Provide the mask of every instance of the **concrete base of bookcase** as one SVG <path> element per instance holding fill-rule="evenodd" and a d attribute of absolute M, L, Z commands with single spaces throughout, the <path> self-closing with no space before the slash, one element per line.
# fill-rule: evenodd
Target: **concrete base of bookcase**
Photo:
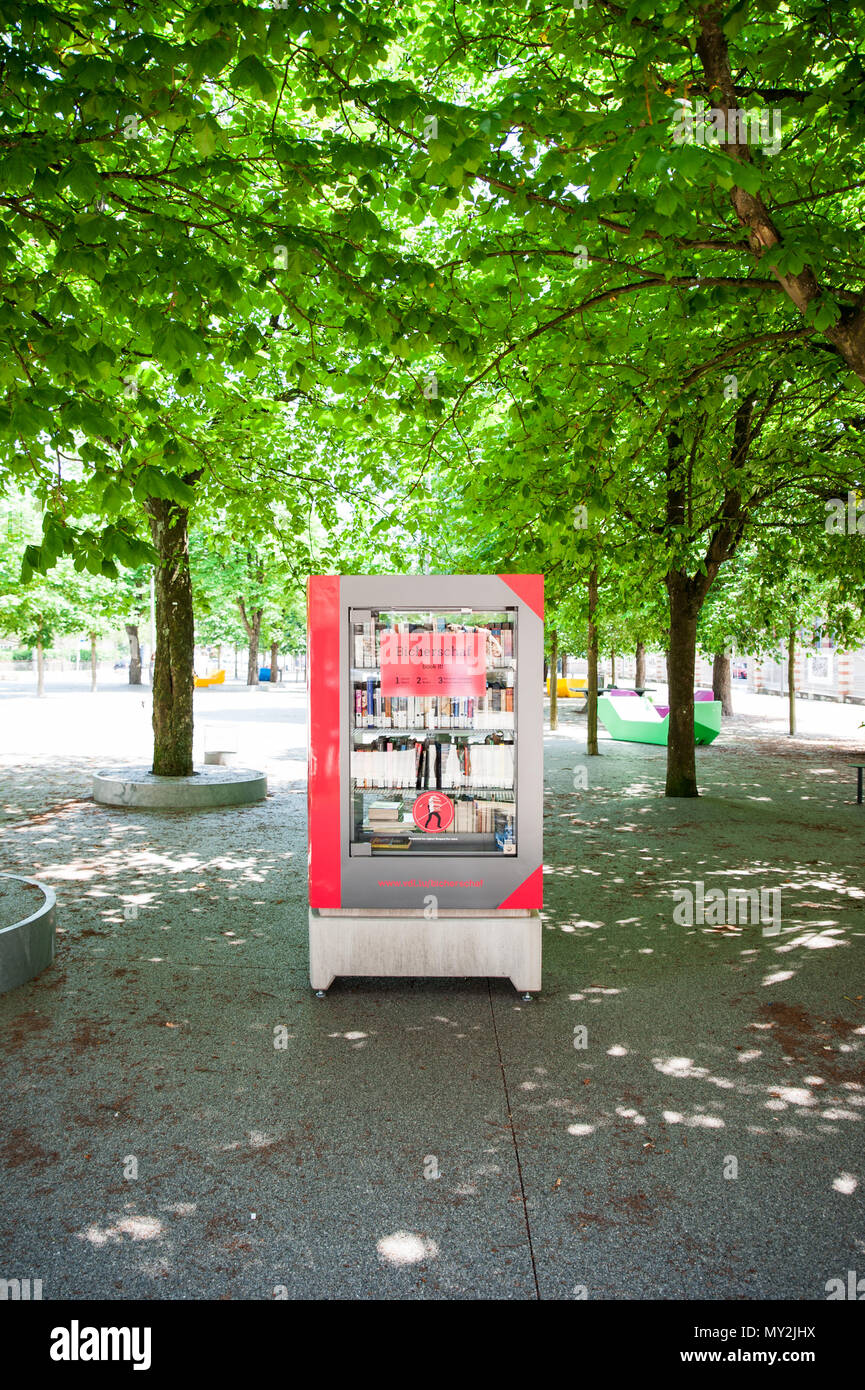
<path fill-rule="evenodd" d="M 310 984 L 314 990 L 326 991 L 337 977 L 492 977 L 509 979 L 520 993 L 538 993 L 542 983 L 542 927 L 539 911 L 441 910 L 435 919 L 424 918 L 423 910 L 309 909 Z"/>

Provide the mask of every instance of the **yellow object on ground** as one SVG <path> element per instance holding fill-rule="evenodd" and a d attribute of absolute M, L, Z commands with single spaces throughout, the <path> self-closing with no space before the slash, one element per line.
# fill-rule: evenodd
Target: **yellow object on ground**
<path fill-rule="evenodd" d="M 203 677 L 194 676 L 194 685 L 196 688 L 207 687 L 218 684 L 224 683 L 226 671 L 223 669 Z"/>
<path fill-rule="evenodd" d="M 588 686 L 587 677 L 564 677 L 558 676 L 557 681 L 557 698 L 580 697 L 586 695 Z M 547 693 L 550 693 L 550 677 L 547 681 Z"/>

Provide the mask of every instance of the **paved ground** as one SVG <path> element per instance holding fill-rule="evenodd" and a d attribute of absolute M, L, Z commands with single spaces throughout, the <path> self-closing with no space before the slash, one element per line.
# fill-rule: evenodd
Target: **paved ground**
<path fill-rule="evenodd" d="M 862 743 L 862 708 L 802 703 L 802 738 L 784 738 L 782 701 L 748 696 L 716 745 L 697 752 L 704 797 L 688 804 L 663 800 L 663 750 L 604 743 L 602 758 L 585 759 L 585 722 L 564 711 L 562 727 L 546 739 L 545 992 L 527 1006 L 502 982 L 338 982 L 324 1002 L 311 996 L 306 977 L 304 723 L 297 689 L 198 691 L 198 719 L 234 727 L 242 763 L 267 767 L 273 794 L 259 807 L 194 815 L 113 811 L 86 798 L 90 769 L 147 756 L 147 696 L 110 682 L 96 697 L 70 683 L 40 703 L 7 681 L 0 689 L 0 868 L 36 873 L 57 888 L 62 932 L 57 965 L 39 980 L 0 999 L 3 1098 L 0 1134 L 0 1276 L 42 1278 L 45 1297 L 316 1297 L 483 1298 L 825 1298 L 825 1281 L 865 1267 L 863 1132 L 865 1097 L 862 846 L 865 823 L 845 761 Z M 675 923 L 673 890 L 696 882 L 782 890 L 781 934 Z M 574 791 L 575 766 L 587 768 L 588 789 Z"/>

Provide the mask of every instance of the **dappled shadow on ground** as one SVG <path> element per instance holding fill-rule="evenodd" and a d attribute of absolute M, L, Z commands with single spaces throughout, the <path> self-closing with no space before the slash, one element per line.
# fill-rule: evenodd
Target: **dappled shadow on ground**
<path fill-rule="evenodd" d="M 73 765 L 68 758 L 47 757 L 38 760 L 16 761 L 8 757 L 0 758 L 0 823 L 24 819 L 33 820 L 51 816 L 73 803 L 89 798 L 92 774 L 104 764 L 104 760 L 80 758 Z"/>
<path fill-rule="evenodd" d="M 312 998 L 306 978 L 305 790 L 287 780 L 261 806 L 197 815 L 121 812 L 69 796 L 6 827 L 3 867 L 38 873 L 58 890 L 62 933 L 57 967 L 0 1002 L 4 1074 L 15 1089 L 1 1143 L 0 1237 L 22 1257 L 50 1249 L 69 1296 L 270 1296 L 277 1285 L 291 1294 L 534 1296 L 533 1261 L 545 1292 L 566 1298 L 594 1258 L 590 1297 L 822 1296 L 820 1280 L 844 1271 L 862 1231 L 861 1119 L 865 1110 L 861 855 L 865 818 L 850 801 L 855 782 L 822 748 L 763 754 L 733 743 L 699 751 L 704 796 L 692 803 L 663 800 L 663 751 L 618 747 L 591 761 L 567 738 L 547 742 L 544 993 L 526 1005 L 504 981 L 338 980 L 325 1001 Z M 677 893 L 696 885 L 781 890 L 779 933 L 765 937 L 760 921 L 676 922 Z M 27 1235 L 14 1218 L 23 1200 L 37 1216 Z M 588 789 L 573 790 L 574 761 L 588 764 Z"/>
<path fill-rule="evenodd" d="M 305 829 L 305 798 L 301 791 L 284 788 L 257 805 L 210 811 L 204 814 L 137 812 L 105 807 L 84 799 L 72 800 L 15 822 L 5 833 L 3 864 L 8 870 L 35 875 L 56 889 L 62 958 L 66 950 L 87 942 L 88 951 L 135 956 L 142 950 L 157 950 L 188 961 L 214 943 L 235 952 L 249 942 L 271 940 L 286 903 L 300 904 L 305 894 L 305 858 L 299 843 Z"/>
<path fill-rule="evenodd" d="M 558 962 L 574 981 L 568 997 L 573 1025 L 589 1034 L 571 1088 L 530 1071 L 518 1083 L 525 1091 L 522 1122 L 530 1133 L 542 1114 L 560 1112 L 559 1123 L 576 1147 L 575 1163 L 598 1163 L 603 1146 L 613 1142 L 645 1174 L 698 1144 L 710 1194 L 714 1177 L 730 1178 L 724 1210 L 734 1201 L 738 1169 L 765 1168 L 768 1206 L 771 1169 L 781 1163 L 797 1189 L 807 1188 L 822 1212 L 832 1211 L 840 1243 L 851 1250 L 862 1212 L 861 1123 L 865 1114 L 865 1002 L 863 996 L 864 896 L 861 867 L 865 814 L 855 803 L 855 776 L 836 744 L 763 741 L 745 746 L 733 739 L 697 753 L 702 796 L 695 800 L 664 800 L 665 751 L 605 743 L 597 760 L 561 742 L 548 744 L 545 809 L 545 944 L 547 964 Z M 645 1210 L 618 1211 L 608 1184 L 583 1203 L 581 1230 L 645 1221 L 662 1206 L 648 1185 L 642 1193 Z M 588 789 L 575 791 L 570 784 L 575 760 L 588 768 Z M 757 892 L 737 902 L 729 889 Z M 748 1217 L 761 1229 L 759 1206 Z"/>

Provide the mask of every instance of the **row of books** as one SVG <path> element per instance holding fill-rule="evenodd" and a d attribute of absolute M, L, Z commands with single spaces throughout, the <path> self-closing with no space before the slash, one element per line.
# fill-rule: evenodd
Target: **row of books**
<path fill-rule="evenodd" d="M 501 649 L 503 664 L 508 664 L 513 661 L 515 653 L 514 634 L 514 624 L 511 620 L 498 623 L 487 624 L 488 629 L 497 641 Z"/>
<path fill-rule="evenodd" d="M 503 840 L 509 833 L 512 840 L 515 808 L 513 802 L 503 803 L 494 801 L 465 798 L 456 802 L 453 829 L 456 833 L 465 833 L 500 834 Z"/>
<path fill-rule="evenodd" d="M 401 740 L 377 739 L 374 745 L 355 748 L 351 751 L 350 774 L 357 789 L 424 788 L 450 789 L 481 788 L 514 788 L 514 744 L 510 742 L 485 743 L 453 742 L 446 743 L 436 740 Z"/>
<path fill-rule="evenodd" d="M 487 800 L 469 797 L 455 799 L 453 824 L 447 829 L 456 834 L 495 834 L 501 847 L 514 840 L 514 826 L 515 806 L 513 801 Z M 394 833 L 405 836 L 416 829 L 411 813 L 404 813 L 402 800 L 370 802 L 364 818 L 364 827 L 380 835 Z"/>
<path fill-rule="evenodd" d="M 487 686 L 485 695 L 476 697 L 430 696 L 383 696 L 376 682 L 368 677 L 366 683 L 356 682 L 354 688 L 354 719 L 356 728 L 512 729 L 514 725 L 514 689 L 510 686 Z"/>
<path fill-rule="evenodd" d="M 365 622 L 354 624 L 354 666 L 363 668 L 376 667 L 380 665 L 380 646 L 382 629 L 374 618 Z"/>

